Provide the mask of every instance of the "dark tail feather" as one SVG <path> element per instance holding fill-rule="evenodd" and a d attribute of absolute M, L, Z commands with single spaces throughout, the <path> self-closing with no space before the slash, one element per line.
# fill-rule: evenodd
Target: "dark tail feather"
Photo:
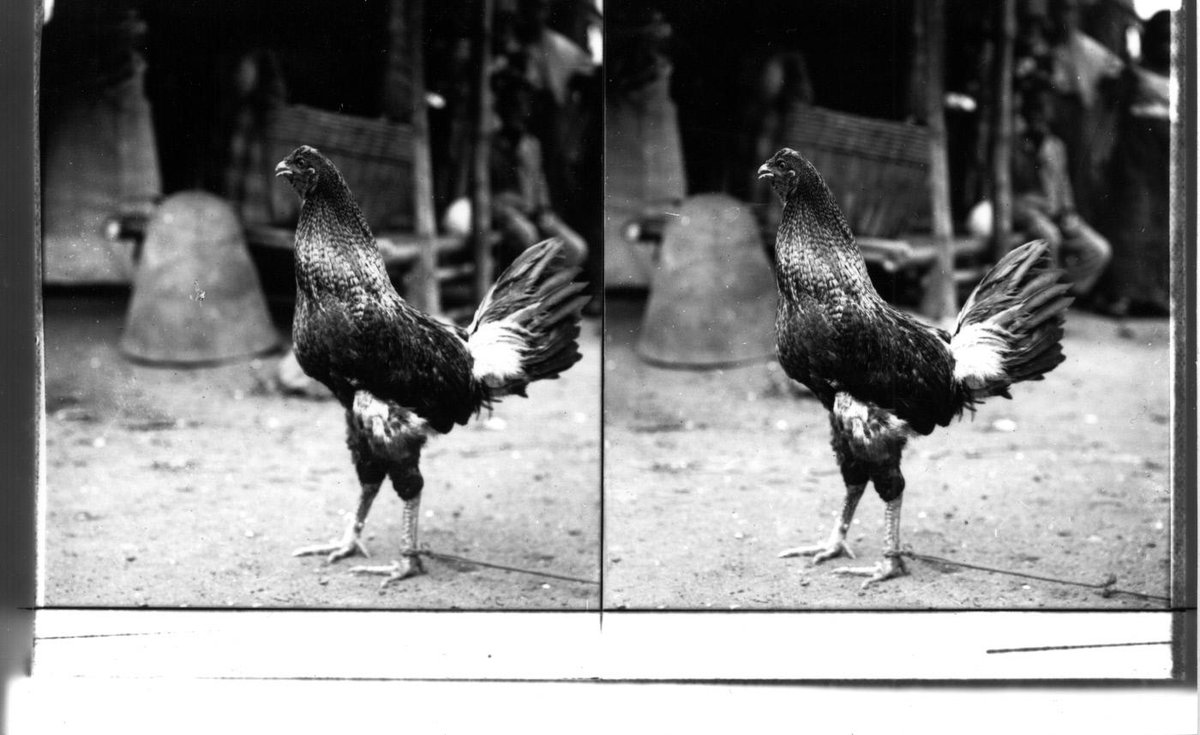
<path fill-rule="evenodd" d="M 986 349 L 984 343 L 996 346 L 1000 370 L 996 375 L 982 371 L 966 380 L 977 396 L 1006 395 L 1008 386 L 1017 382 L 1040 379 L 1065 359 L 1060 342 L 1064 332 L 1065 311 L 1074 299 L 1066 295 L 1070 287 L 1064 272 L 1055 264 L 1045 241 L 1037 240 L 1022 245 L 1009 253 L 987 273 L 968 299 L 958 318 L 958 326 L 951 344 L 957 358 L 973 350 Z"/>
<path fill-rule="evenodd" d="M 550 239 L 528 248 L 500 276 L 481 304 L 468 331 L 473 336 L 486 324 L 505 321 L 521 331 L 519 352 L 522 376 L 503 388 L 506 392 L 522 394 L 526 384 L 533 381 L 554 378 L 581 359 L 577 341 L 580 332 L 581 310 L 591 297 L 581 293 L 588 285 L 573 281 L 580 271 L 578 267 L 566 267 L 562 241 Z"/>

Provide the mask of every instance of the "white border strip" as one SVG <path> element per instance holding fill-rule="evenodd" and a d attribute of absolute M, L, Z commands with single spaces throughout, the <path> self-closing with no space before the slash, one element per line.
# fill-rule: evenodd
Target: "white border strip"
<path fill-rule="evenodd" d="M 34 676 L 338 679 L 633 680 L 739 681 L 750 680 L 797 681 L 863 680 L 1168 679 L 1171 671 L 1171 614 L 1147 612 L 663 613 L 590 613 L 204 612 L 44 610 L 37 613 Z M 992 654 L 990 649 L 1055 649 Z"/>

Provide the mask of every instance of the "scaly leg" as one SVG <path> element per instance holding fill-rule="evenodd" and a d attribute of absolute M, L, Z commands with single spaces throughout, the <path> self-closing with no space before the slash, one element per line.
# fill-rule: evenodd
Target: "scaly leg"
<path fill-rule="evenodd" d="M 392 583 L 425 573 L 417 548 L 417 538 L 420 498 L 418 494 L 403 501 L 401 549 L 401 557 L 390 565 L 374 566 L 357 566 L 350 569 L 351 573 L 384 575 L 387 577 L 381 585 L 383 589 Z"/>
<path fill-rule="evenodd" d="M 428 432 L 427 424 L 413 413 L 396 405 L 381 401 L 365 391 L 359 391 L 349 412 L 349 441 L 356 458 L 369 456 L 387 466 L 386 472 L 403 503 L 402 522 L 401 557 L 388 566 L 357 566 L 350 569 L 351 573 L 387 575 L 383 588 L 393 582 L 424 573 L 417 547 L 417 532 L 421 491 L 424 483 L 419 468 L 420 453 Z"/>
<path fill-rule="evenodd" d="M 902 496 L 897 496 L 885 504 L 885 547 L 882 560 L 873 567 L 844 567 L 833 570 L 833 574 L 843 574 L 869 577 L 863 584 L 864 589 L 872 584 L 907 574 L 907 570 L 900 555 L 899 542 L 899 527 Z"/>
<path fill-rule="evenodd" d="M 361 534 L 373 503 L 382 482 L 362 482 L 360 497 L 355 517 L 350 523 L 341 540 L 326 544 L 319 544 L 302 547 L 293 552 L 293 556 L 327 555 L 327 563 L 333 563 L 347 557 L 357 555 L 370 556 L 361 539 Z"/>
<path fill-rule="evenodd" d="M 846 543 L 846 536 L 866 485 L 862 484 L 847 484 L 839 523 L 835 525 L 828 540 L 823 544 L 796 547 L 787 549 L 779 553 L 779 559 L 798 556 L 813 556 L 813 565 L 844 555 L 854 560 L 855 555 Z"/>

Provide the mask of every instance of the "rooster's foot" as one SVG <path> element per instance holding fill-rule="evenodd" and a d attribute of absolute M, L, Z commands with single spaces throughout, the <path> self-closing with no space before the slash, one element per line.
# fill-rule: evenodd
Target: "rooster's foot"
<path fill-rule="evenodd" d="M 887 556 L 875 565 L 868 567 L 844 567 L 832 570 L 833 574 L 861 576 L 869 577 L 862 585 L 863 590 L 876 583 L 909 574 L 900 556 Z"/>
<path fill-rule="evenodd" d="M 425 573 L 420 557 L 415 554 L 404 554 L 399 560 L 393 561 L 391 565 L 379 566 L 353 566 L 349 571 L 356 574 L 365 574 L 386 575 L 386 579 L 381 584 L 380 588 L 384 589 L 392 583 Z"/>
<path fill-rule="evenodd" d="M 340 541 L 327 544 L 319 544 L 306 546 L 296 550 L 291 554 L 295 557 L 321 555 L 327 555 L 327 563 L 333 563 L 351 556 L 362 556 L 367 559 L 371 556 L 359 537 L 352 536 Z"/>
<path fill-rule="evenodd" d="M 846 543 L 844 539 L 838 539 L 822 544 L 789 548 L 779 553 L 777 558 L 786 558 L 800 556 L 813 556 L 813 565 L 842 556 L 852 559 L 856 558 L 853 552 Z"/>

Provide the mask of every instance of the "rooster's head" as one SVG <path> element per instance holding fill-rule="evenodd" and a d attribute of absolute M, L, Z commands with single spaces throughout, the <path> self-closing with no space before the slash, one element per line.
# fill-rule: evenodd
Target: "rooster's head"
<path fill-rule="evenodd" d="M 758 179 L 769 179 L 773 189 L 780 198 L 786 202 L 794 192 L 802 186 L 811 185 L 814 176 L 819 182 L 820 178 L 814 166 L 796 151 L 789 148 L 783 148 L 766 161 L 758 170 Z"/>
<path fill-rule="evenodd" d="M 275 176 L 284 176 L 302 198 L 306 197 L 324 183 L 331 183 L 340 177 L 332 163 L 316 149 L 303 144 L 276 165 Z"/>

